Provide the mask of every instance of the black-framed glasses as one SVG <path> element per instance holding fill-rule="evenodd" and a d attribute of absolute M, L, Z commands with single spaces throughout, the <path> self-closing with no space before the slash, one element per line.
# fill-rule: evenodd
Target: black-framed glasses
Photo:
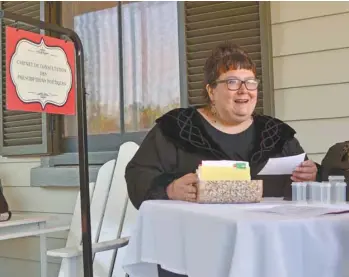
<path fill-rule="evenodd" d="M 236 78 L 228 78 L 230 79 L 221 80 L 217 80 L 214 82 L 218 84 L 221 83 L 226 83 L 228 90 L 235 91 L 239 90 L 243 84 L 244 84 L 247 90 L 253 90 L 257 89 L 259 84 L 259 80 L 255 78 L 253 78 L 245 80 L 244 81 Z"/>

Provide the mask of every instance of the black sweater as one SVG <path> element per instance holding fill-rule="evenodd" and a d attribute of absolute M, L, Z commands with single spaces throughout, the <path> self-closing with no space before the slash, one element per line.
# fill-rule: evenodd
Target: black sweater
<path fill-rule="evenodd" d="M 127 166 L 125 175 L 130 199 L 134 206 L 138 209 L 143 201 L 150 199 L 167 199 L 166 188 L 172 181 L 188 173 L 194 173 L 202 160 L 242 160 L 242 156 L 247 157 L 250 164 L 252 179 L 263 179 L 263 197 L 284 197 L 288 200 L 291 196 L 291 182 L 290 175 L 257 176 L 258 172 L 263 168 L 269 158 L 289 156 L 305 153 L 295 136 L 295 131 L 287 124 L 277 119 L 267 116 L 253 115 L 253 122 L 254 136 L 253 141 L 245 142 L 251 144 L 247 147 L 240 142 L 235 149 L 249 149 L 248 153 L 239 154 L 237 150 L 235 156 L 231 150 L 229 156 L 220 145 L 220 141 L 216 141 L 209 133 L 203 123 L 201 115 L 195 108 L 179 108 L 168 112 L 157 120 L 155 125 L 146 136 L 138 151 Z M 317 176 L 321 176 L 319 171 Z"/>

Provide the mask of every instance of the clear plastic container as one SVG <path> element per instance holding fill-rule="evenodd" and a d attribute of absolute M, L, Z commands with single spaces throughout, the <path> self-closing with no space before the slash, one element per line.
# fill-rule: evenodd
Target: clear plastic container
<path fill-rule="evenodd" d="M 321 184 L 323 183 L 319 182 L 316 182 L 315 187 L 316 185 L 315 191 L 316 189 L 316 202 L 321 202 Z"/>
<path fill-rule="evenodd" d="M 292 188 L 292 201 L 298 201 L 296 202 L 302 201 L 300 202 L 307 201 L 307 183 L 298 182 L 294 182 L 291 184 Z"/>
<path fill-rule="evenodd" d="M 342 181 L 344 182 L 337 182 L 334 187 L 334 202 L 337 203 L 346 203 L 346 189 L 347 185 L 346 182 Z"/>
<path fill-rule="evenodd" d="M 291 183 L 292 191 L 292 201 L 298 201 L 298 191 L 299 183 L 297 182 L 293 182 Z"/>
<path fill-rule="evenodd" d="M 331 185 L 331 202 L 334 203 L 342 203 L 346 202 L 346 186 L 345 177 L 340 175 L 332 175 L 328 177 L 328 178 Z"/>
<path fill-rule="evenodd" d="M 309 202 L 316 203 L 320 202 L 321 200 L 321 183 L 317 182 L 310 182 L 308 183 L 309 189 Z"/>
<path fill-rule="evenodd" d="M 333 183 L 340 181 L 340 182 L 344 182 L 345 180 L 345 176 L 339 175 L 332 175 L 328 177 L 328 179 L 330 183 L 335 182 Z"/>
<path fill-rule="evenodd" d="M 322 182 L 320 186 L 321 190 L 321 202 L 327 204 L 331 203 L 331 183 L 329 182 Z"/>
<path fill-rule="evenodd" d="M 305 202 L 307 201 L 307 188 L 308 184 L 305 182 L 301 183 L 300 182 L 301 192 L 301 197 L 300 201 Z"/>

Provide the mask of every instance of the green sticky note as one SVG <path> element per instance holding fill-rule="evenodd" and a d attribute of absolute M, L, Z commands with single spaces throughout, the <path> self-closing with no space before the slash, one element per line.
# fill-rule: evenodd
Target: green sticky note
<path fill-rule="evenodd" d="M 239 169 L 246 169 L 246 164 L 244 163 L 236 163 L 236 168 Z"/>

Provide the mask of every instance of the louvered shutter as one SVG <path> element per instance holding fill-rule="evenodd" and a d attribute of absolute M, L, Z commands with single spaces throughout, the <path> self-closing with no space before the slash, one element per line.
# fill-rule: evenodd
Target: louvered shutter
<path fill-rule="evenodd" d="M 1 75 L 1 90 L 2 98 L 1 96 L 0 125 L 0 155 L 5 156 L 48 154 L 53 153 L 55 140 L 58 136 L 49 131 L 57 124 L 52 124 L 54 117 L 43 113 L 39 113 L 15 111 L 10 111 L 6 110 L 6 78 L 5 67 L 6 63 L 5 56 L 6 52 L 5 47 L 6 40 L 5 35 L 5 25 L 16 26 L 21 29 L 39 33 L 39 29 L 24 24 L 20 22 L 16 23 L 10 20 L 4 19 L 1 23 L 1 52 L 2 50 L 1 61 L 2 68 Z M 41 2 L 35 1 L 31 2 L 27 1 L 20 2 L 12 1 L 1 1 L 1 9 L 7 11 L 31 17 L 36 19 L 40 19 L 40 15 L 43 11 Z"/>
<path fill-rule="evenodd" d="M 257 76 L 262 82 L 261 55 L 260 24 L 259 15 L 259 2 L 245 2 L 241 1 L 213 2 L 189 1 L 185 3 L 185 28 L 188 88 L 188 99 L 190 105 L 201 105 L 205 103 L 205 99 L 203 93 L 203 67 L 206 59 L 210 54 L 212 49 L 218 44 L 227 40 L 230 40 L 237 44 L 250 54 L 257 67 Z M 263 91 L 261 82 L 259 90 L 258 105 L 257 103 L 256 112 L 263 113 Z"/>

